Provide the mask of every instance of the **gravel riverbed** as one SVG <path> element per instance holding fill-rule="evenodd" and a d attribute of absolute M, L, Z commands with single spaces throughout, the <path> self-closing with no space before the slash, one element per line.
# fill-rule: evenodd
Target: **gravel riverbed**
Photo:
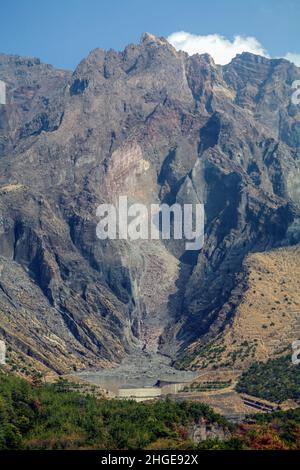
<path fill-rule="evenodd" d="M 171 358 L 157 353 L 138 351 L 129 355 L 116 367 L 112 369 L 107 369 L 87 370 L 76 374 L 83 379 L 98 385 L 101 385 L 105 388 L 113 390 L 124 387 L 140 388 L 143 387 L 152 387 L 160 380 L 183 382 L 191 380 L 198 375 L 190 371 L 184 371 L 178 370 L 171 366 Z"/>

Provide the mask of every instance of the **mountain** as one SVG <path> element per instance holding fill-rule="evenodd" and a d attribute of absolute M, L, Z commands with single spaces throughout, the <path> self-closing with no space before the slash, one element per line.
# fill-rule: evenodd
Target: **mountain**
<path fill-rule="evenodd" d="M 245 370 L 256 361 L 263 362 L 272 358 L 277 359 L 284 355 L 288 356 L 289 363 L 293 369 L 291 358 L 293 342 L 299 340 L 300 326 L 300 298 L 299 294 L 300 270 L 300 245 L 263 252 L 252 253 L 246 257 L 243 263 L 243 280 L 242 299 L 237 307 L 231 320 L 220 334 L 214 336 L 203 345 L 200 338 L 191 343 L 179 360 L 178 365 L 183 368 L 202 369 L 228 368 L 236 371 Z M 234 289 L 231 296 L 235 296 Z"/>
<path fill-rule="evenodd" d="M 0 106 L 0 335 L 7 343 L 16 364 L 25 362 L 42 369 L 60 372 L 88 367 L 113 365 L 136 348 L 167 354 L 175 360 L 184 357 L 191 345 L 204 345 L 218 337 L 236 321 L 249 285 L 248 255 L 296 244 L 300 239 L 300 108 L 291 102 L 293 80 L 300 80 L 300 69 L 285 59 L 268 59 L 248 53 L 242 53 L 222 68 L 207 54 L 190 56 L 176 50 L 163 38 L 144 33 L 138 45 L 128 45 L 123 52 L 95 49 L 81 62 L 73 73 L 56 69 L 35 59 L 0 54 L 0 79 L 6 83 L 8 104 Z M 203 203 L 205 207 L 205 241 L 202 250 L 187 252 L 183 240 L 138 240 L 133 243 L 125 240 L 99 240 L 96 235 L 96 209 L 100 203 L 112 201 L 125 193 L 131 202 L 156 203 Z"/>

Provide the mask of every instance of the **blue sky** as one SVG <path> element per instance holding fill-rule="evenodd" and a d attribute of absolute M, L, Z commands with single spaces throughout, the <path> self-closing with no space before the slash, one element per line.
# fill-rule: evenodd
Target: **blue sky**
<path fill-rule="evenodd" d="M 147 31 L 159 36 L 168 36 L 174 32 L 183 31 L 196 35 L 219 34 L 232 41 L 235 35 L 254 36 L 271 57 L 285 56 L 288 52 L 300 54 L 300 0 L 187 0 L 183 1 L 173 0 L 59 0 L 0 0 L 0 52 L 38 56 L 43 61 L 62 68 L 74 69 L 80 60 L 87 55 L 90 50 L 96 47 L 121 50 L 129 43 L 137 43 L 142 32 Z"/>

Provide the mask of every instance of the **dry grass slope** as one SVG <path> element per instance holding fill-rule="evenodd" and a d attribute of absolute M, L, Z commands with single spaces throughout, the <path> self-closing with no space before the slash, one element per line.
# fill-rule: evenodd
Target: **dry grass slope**
<path fill-rule="evenodd" d="M 190 352 L 193 358 L 191 366 L 208 369 L 220 367 L 231 368 L 237 371 L 247 369 L 252 362 L 261 361 L 287 354 L 291 347 L 292 342 L 300 338 L 300 245 L 292 247 L 282 248 L 268 252 L 251 254 L 245 261 L 244 265 L 248 275 L 247 289 L 244 293 L 243 299 L 236 311 L 232 322 L 225 328 L 224 332 L 211 343 L 201 348 L 196 344 L 192 345 Z"/>

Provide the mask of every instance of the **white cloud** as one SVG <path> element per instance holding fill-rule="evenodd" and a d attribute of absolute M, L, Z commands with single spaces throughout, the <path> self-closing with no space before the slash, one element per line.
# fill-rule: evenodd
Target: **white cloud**
<path fill-rule="evenodd" d="M 292 53 L 288 52 L 285 57 L 283 57 L 291 62 L 293 62 L 296 66 L 300 67 L 300 54 Z"/>
<path fill-rule="evenodd" d="M 245 52 L 249 52 L 267 57 L 269 57 L 267 52 L 255 37 L 243 37 L 238 35 L 234 37 L 234 40 L 232 41 L 218 34 L 202 35 L 195 35 L 182 31 L 173 33 L 166 39 L 178 50 L 182 50 L 186 52 L 190 55 L 197 54 L 207 53 L 211 55 L 216 63 L 223 65 L 228 63 L 238 54 Z"/>

